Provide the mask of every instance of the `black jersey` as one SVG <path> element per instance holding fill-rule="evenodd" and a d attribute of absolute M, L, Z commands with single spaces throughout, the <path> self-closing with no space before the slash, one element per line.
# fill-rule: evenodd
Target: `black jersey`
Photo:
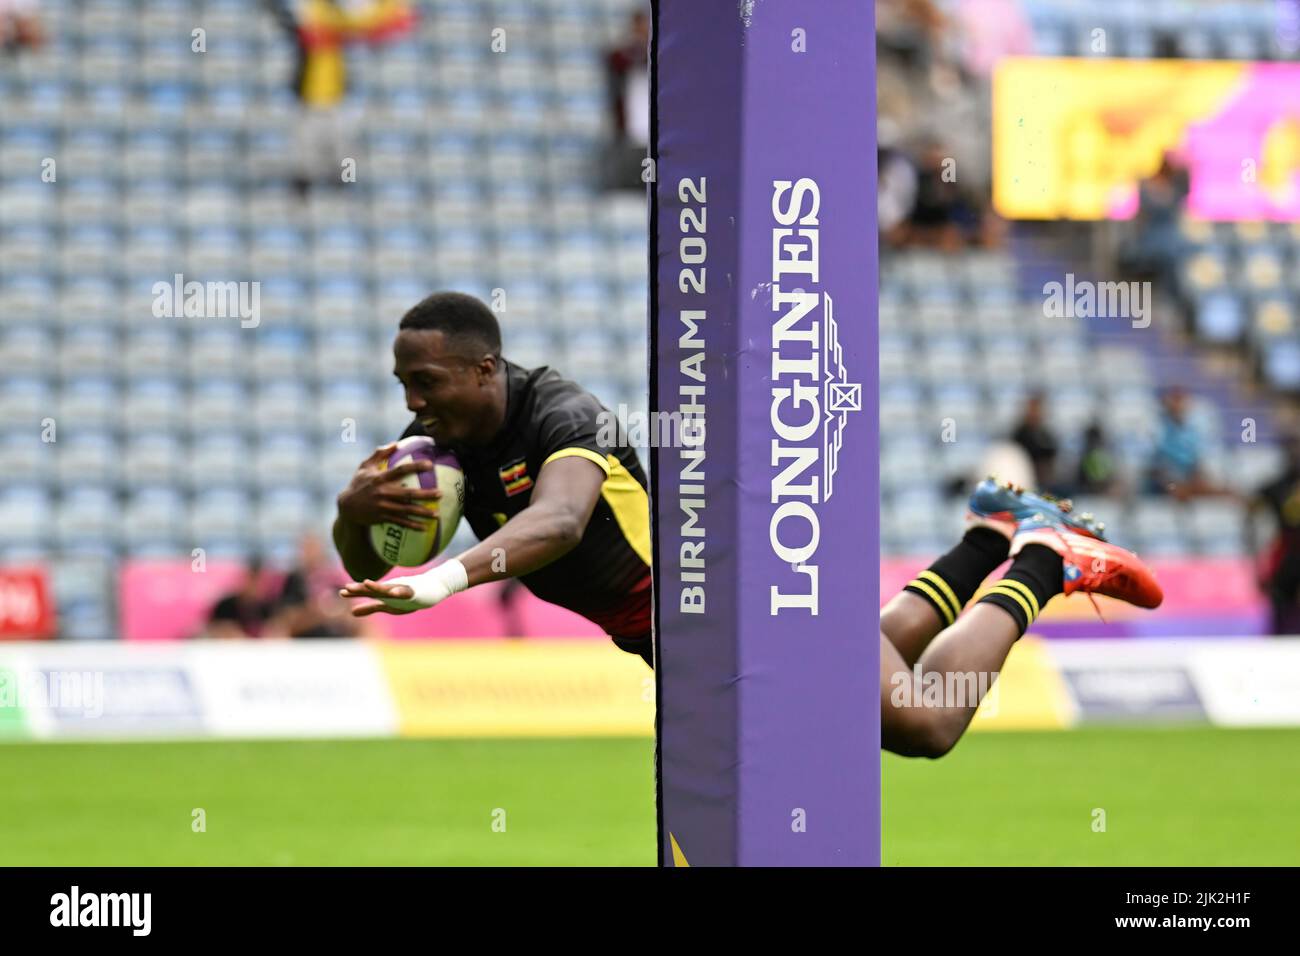
<path fill-rule="evenodd" d="M 1300 475 L 1289 473 L 1281 476 L 1262 488 L 1256 495 L 1268 506 L 1276 521 L 1277 532 L 1269 553 L 1265 568 L 1271 590 L 1278 596 L 1292 601 L 1300 592 Z"/>
<path fill-rule="evenodd" d="M 525 369 L 506 360 L 507 404 L 505 424 L 494 440 L 483 448 L 453 448 L 463 467 L 467 484 L 463 514 L 480 541 L 530 504 L 535 480 L 545 464 L 560 457 L 583 456 L 606 472 L 602 492 L 579 544 L 556 561 L 519 579 L 538 597 L 588 617 L 616 637 L 649 634 L 649 573 L 651 554 L 647 478 L 632 447 L 616 443 L 617 430 L 606 423 L 609 414 L 592 394 L 548 367 Z M 417 419 L 401 437 L 427 434 Z"/>

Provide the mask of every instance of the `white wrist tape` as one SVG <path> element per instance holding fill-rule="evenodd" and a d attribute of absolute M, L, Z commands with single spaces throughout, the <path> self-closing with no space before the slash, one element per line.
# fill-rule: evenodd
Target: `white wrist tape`
<path fill-rule="evenodd" d="M 409 586 L 414 593 L 412 599 L 382 598 L 383 603 L 398 610 L 414 610 L 430 608 L 456 593 L 468 589 L 467 570 L 458 559 L 451 559 L 421 574 L 387 579 L 384 584 L 401 584 Z"/>

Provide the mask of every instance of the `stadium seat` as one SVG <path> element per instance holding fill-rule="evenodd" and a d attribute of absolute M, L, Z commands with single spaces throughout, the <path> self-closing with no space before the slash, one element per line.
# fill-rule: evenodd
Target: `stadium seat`
<path fill-rule="evenodd" d="M 60 636 L 76 640 L 100 640 L 117 639 L 120 635 L 115 606 L 115 576 L 112 558 L 116 542 L 114 520 L 118 511 L 110 495 L 100 501 L 89 495 L 81 500 L 87 504 L 94 500 L 97 506 L 87 514 L 81 533 L 77 533 L 76 553 L 63 556 L 51 567 L 53 591 L 58 610 Z M 108 519 L 102 527 L 96 521 Z"/>
<path fill-rule="evenodd" d="M 183 463 L 184 469 L 183 481 L 190 490 L 197 492 L 217 488 L 225 488 L 241 486 L 247 483 L 252 456 L 250 444 L 242 432 L 227 429 L 211 428 L 205 432 L 192 437 L 188 456 Z"/>
<path fill-rule="evenodd" d="M 375 393 L 368 379 L 336 379 L 324 385 L 312 414 L 312 422 L 324 444 L 346 441 L 348 436 L 363 433 L 368 434 L 379 429 L 382 412 L 377 406 Z M 393 404 L 399 404 L 400 393 L 394 380 Z"/>
<path fill-rule="evenodd" d="M 133 380 L 146 377 L 158 377 L 175 375 L 184 369 L 185 339 L 179 330 L 165 325 L 159 327 L 145 328 L 129 336 L 126 340 L 123 355 L 122 369 L 125 375 Z"/>
<path fill-rule="evenodd" d="M 157 556 L 182 553 L 187 543 L 184 522 L 187 501 L 175 488 L 164 486 L 135 487 L 129 492 L 122 509 L 122 539 L 130 554 L 141 556 Z"/>
<path fill-rule="evenodd" d="M 53 519 L 53 505 L 50 491 L 38 485 L 9 482 L 0 490 L 0 546 L 33 546 L 42 543 L 48 534 L 48 529 Z"/>
<path fill-rule="evenodd" d="M 1245 511 L 1239 503 L 1226 499 L 1209 498 L 1193 500 L 1187 504 L 1188 525 L 1198 550 L 1203 554 L 1219 556 L 1233 556 L 1243 553 L 1244 546 Z"/>
<path fill-rule="evenodd" d="M 182 478 L 185 455 L 185 449 L 181 441 L 173 434 L 153 434 L 137 431 L 127 439 L 122 451 L 121 476 L 128 486 L 133 487 L 154 484 L 174 485 Z"/>
<path fill-rule="evenodd" d="M 253 507 L 251 496 L 243 490 L 232 488 L 218 488 L 197 492 L 186 512 L 188 541 L 191 547 L 203 548 L 213 554 L 223 548 L 245 552 L 251 550 L 256 539 Z"/>
<path fill-rule="evenodd" d="M 1262 372 L 1266 381 L 1278 390 L 1293 393 L 1300 392 L 1300 343 L 1292 339 L 1277 338 L 1272 340 L 1262 349 L 1261 356 Z"/>
<path fill-rule="evenodd" d="M 259 487 L 266 489 L 305 486 L 311 484 L 314 467 L 314 443 L 300 433 L 280 431 L 262 435 L 256 449 L 252 465 L 252 477 Z"/>
<path fill-rule="evenodd" d="M 61 429 L 80 428 L 116 429 L 121 405 L 119 388 L 112 378 L 85 376 L 63 384 L 58 393 L 54 416 Z"/>
<path fill-rule="evenodd" d="M 183 392 L 179 382 L 171 378 L 152 378 L 133 381 L 128 387 L 123 405 L 124 420 L 128 428 L 137 432 L 149 432 L 178 429 L 184 420 Z"/>
<path fill-rule="evenodd" d="M 1245 317 L 1241 300 L 1236 294 L 1223 290 L 1215 290 L 1199 298 L 1194 306 L 1193 314 L 1197 334 L 1207 342 L 1220 343 L 1234 343 L 1241 339 L 1245 331 Z"/>
<path fill-rule="evenodd" d="M 39 427 L 43 419 L 50 415 L 54 407 L 54 391 L 49 380 L 11 373 L 0 379 L 0 419 L 6 426 L 33 429 Z"/>

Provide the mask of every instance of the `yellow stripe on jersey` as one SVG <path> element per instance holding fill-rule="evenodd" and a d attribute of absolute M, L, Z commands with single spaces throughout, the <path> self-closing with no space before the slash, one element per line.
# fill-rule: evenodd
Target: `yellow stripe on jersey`
<path fill-rule="evenodd" d="M 613 513 L 624 536 L 634 551 L 649 568 L 652 562 L 652 554 L 648 495 L 646 490 L 613 454 L 608 454 L 609 476 L 602 485 L 602 496 Z"/>
<path fill-rule="evenodd" d="M 652 553 L 649 516 L 649 502 L 646 490 L 612 453 L 604 456 L 585 448 L 571 447 L 557 451 L 544 460 L 542 467 L 557 459 L 568 457 L 581 457 L 593 462 L 603 469 L 607 476 L 601 487 L 602 497 L 612 512 L 624 537 L 637 555 L 649 567 L 652 562 Z"/>
<path fill-rule="evenodd" d="M 612 468 L 606 458 L 591 450 L 579 447 L 571 447 L 559 450 L 550 455 L 542 464 L 543 468 L 552 461 L 566 457 L 581 457 L 591 461 L 601 467 L 608 478 L 611 474 Z M 616 462 L 615 456 L 610 455 L 609 459 Z"/>

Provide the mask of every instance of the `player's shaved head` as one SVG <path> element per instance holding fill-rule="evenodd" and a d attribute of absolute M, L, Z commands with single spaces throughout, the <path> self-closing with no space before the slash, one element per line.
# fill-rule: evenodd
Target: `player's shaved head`
<path fill-rule="evenodd" d="M 505 364 L 501 356 L 501 335 L 496 316 L 486 304 L 471 295 L 455 292 L 435 292 L 404 314 L 393 345 L 394 373 L 403 386 L 408 407 L 435 442 L 448 447 L 476 446 L 488 443 L 504 422 L 507 393 Z"/>
<path fill-rule="evenodd" d="M 494 313 L 484 302 L 471 295 L 450 291 L 443 291 L 429 295 L 405 313 L 399 324 L 399 330 L 440 331 L 449 349 L 468 360 L 475 361 L 487 353 L 499 358 L 501 351 L 501 336 L 499 324 Z"/>

